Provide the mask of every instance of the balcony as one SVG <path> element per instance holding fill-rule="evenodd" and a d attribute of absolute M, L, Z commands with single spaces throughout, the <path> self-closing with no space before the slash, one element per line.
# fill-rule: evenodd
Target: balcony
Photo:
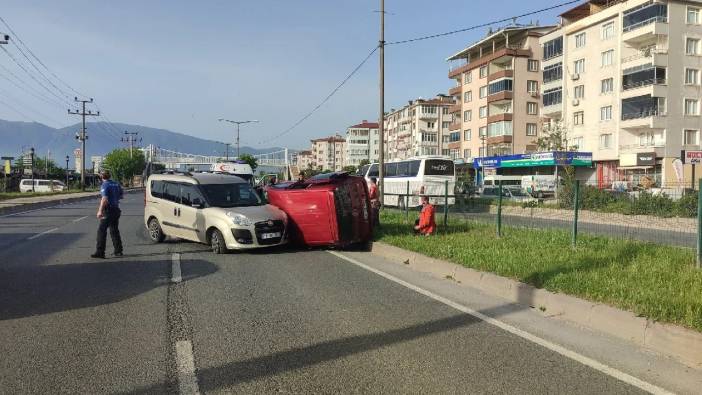
<path fill-rule="evenodd" d="M 669 30 L 668 19 L 664 16 L 658 16 L 624 27 L 622 37 L 622 41 L 623 41 L 629 44 L 637 44 L 656 39 L 658 35 L 669 35 Z"/>
<path fill-rule="evenodd" d="M 476 59 L 469 63 L 463 63 L 456 67 L 449 70 L 448 78 L 458 78 L 462 73 L 475 68 L 482 64 L 508 56 L 532 57 L 532 51 L 528 49 L 523 49 L 517 45 L 513 45 L 508 48 L 502 48 L 492 53 L 488 53 L 477 59 Z"/>
<path fill-rule="evenodd" d="M 499 71 L 498 71 L 491 74 L 487 77 L 488 82 L 489 82 L 502 78 L 513 78 L 514 74 L 513 70 L 509 69 L 504 69 Z"/>
<path fill-rule="evenodd" d="M 558 104 L 554 104 L 542 107 L 541 114 L 544 116 L 551 118 L 559 117 L 562 113 L 563 109 L 563 104 L 561 103 L 556 103 Z"/>
<path fill-rule="evenodd" d="M 448 94 L 451 96 L 460 96 L 462 93 L 462 86 L 456 86 L 449 89 Z"/>
<path fill-rule="evenodd" d="M 454 131 L 461 130 L 462 125 L 459 121 L 458 123 L 451 123 L 449 126 L 449 131 Z"/>
<path fill-rule="evenodd" d="M 668 49 L 664 47 L 659 47 L 655 45 L 640 49 L 635 54 L 621 58 L 621 64 L 630 67 L 637 65 L 637 63 L 643 64 L 650 63 L 654 66 L 668 67 Z"/>
<path fill-rule="evenodd" d="M 450 149 L 460 149 L 461 147 L 461 143 L 460 141 L 456 141 L 454 142 L 449 142 L 447 146 L 449 150 Z"/>
<path fill-rule="evenodd" d="M 457 104 L 449 106 L 449 110 L 448 110 L 450 114 L 456 113 L 460 113 L 462 110 L 462 104 L 458 103 L 460 104 Z"/>
<path fill-rule="evenodd" d="M 666 127 L 666 114 L 664 109 L 660 108 L 647 108 L 634 111 L 622 113 L 620 127 L 623 129 L 662 129 Z"/>
<path fill-rule="evenodd" d="M 656 144 L 646 145 L 632 144 L 620 145 L 619 148 L 620 153 L 644 153 L 655 152 L 656 157 L 665 157 L 665 144 L 661 143 Z"/>
<path fill-rule="evenodd" d="M 512 100 L 513 98 L 513 92 L 511 91 L 504 91 L 491 95 L 487 96 L 487 103 L 492 103 L 505 100 Z"/>
<path fill-rule="evenodd" d="M 513 136 L 511 135 L 501 135 L 503 136 L 499 136 L 489 137 L 487 139 L 487 144 L 489 145 L 506 144 L 511 144 L 513 140 Z"/>
<path fill-rule="evenodd" d="M 513 114 L 510 112 L 505 112 L 507 113 L 502 113 L 488 116 L 487 121 L 488 125 L 495 122 L 506 121 L 512 121 L 513 119 Z"/>

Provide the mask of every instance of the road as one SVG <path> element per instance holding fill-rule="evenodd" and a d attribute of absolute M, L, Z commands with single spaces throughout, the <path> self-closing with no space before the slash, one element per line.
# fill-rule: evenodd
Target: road
<path fill-rule="evenodd" d="M 143 203 L 141 195 L 128 195 L 123 204 L 122 231 L 125 247 L 125 257 L 96 260 L 88 258 L 95 245 L 95 200 L 4 217 L 0 217 L 0 367 L 0 393 L 137 393 L 371 393 L 644 393 L 642 387 L 628 383 L 620 377 L 564 355 L 517 334 L 502 329 L 343 258 L 363 259 L 368 253 L 333 254 L 329 251 L 282 249 L 214 256 L 202 245 L 176 241 L 153 245 L 146 239 L 142 224 Z M 643 380 L 689 381 L 689 376 L 677 376 L 647 365 L 629 370 Z M 448 282 L 433 283 L 408 271 L 407 280 L 450 293 Z M 502 301 L 490 299 L 494 307 L 481 309 L 483 314 L 508 317 Z M 476 294 L 461 301 L 457 293 L 451 297 L 463 303 L 477 303 L 482 297 Z M 618 359 L 610 355 L 614 346 L 603 346 L 602 358 Z M 578 351 L 597 350 L 594 345 Z M 515 316 L 532 312 L 514 311 Z"/>

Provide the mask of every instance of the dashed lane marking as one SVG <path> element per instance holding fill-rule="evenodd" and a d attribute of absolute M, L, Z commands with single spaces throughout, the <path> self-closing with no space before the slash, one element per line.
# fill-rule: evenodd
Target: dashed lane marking
<path fill-rule="evenodd" d="M 55 231 L 59 229 L 60 228 L 53 228 L 40 233 L 39 233 L 27 238 L 27 240 L 32 240 L 37 238 L 41 236 Z"/>
<path fill-rule="evenodd" d="M 73 220 L 72 222 L 75 223 L 82 221 L 82 220 L 87 218 L 89 216 L 84 216 Z"/>
<path fill-rule="evenodd" d="M 357 266 L 374 273 L 389 280 L 435 300 L 448 306 L 486 322 L 503 330 L 527 340 L 603 373 L 652 394 L 672 394 L 671 392 L 618 370 L 602 363 L 515 327 L 460 304 L 438 295 L 360 262 L 335 251 L 327 251 L 330 253 Z"/>
<path fill-rule="evenodd" d="M 175 347 L 176 349 L 176 359 L 178 383 L 179 393 L 182 395 L 191 395 L 200 394 L 200 393 L 195 372 L 195 368 L 192 343 L 186 340 L 176 341 Z"/>
<path fill-rule="evenodd" d="M 181 264 L 181 254 L 179 253 L 174 253 L 172 254 L 171 281 L 173 283 L 180 283 L 182 280 L 180 262 Z"/>

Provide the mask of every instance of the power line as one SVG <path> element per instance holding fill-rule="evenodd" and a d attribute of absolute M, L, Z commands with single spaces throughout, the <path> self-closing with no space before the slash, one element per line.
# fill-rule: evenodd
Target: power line
<path fill-rule="evenodd" d="M 70 90 L 74 93 L 80 96 L 87 96 L 77 91 L 47 67 L 45 63 L 41 61 L 41 59 L 36 56 L 31 49 L 27 46 L 2 17 L 0 17 L 0 21 L 6 26 L 9 31 L 29 53 L 35 60 L 55 78 L 64 85 Z M 12 43 L 16 46 L 16 44 Z"/>
<path fill-rule="evenodd" d="M 60 103 L 53 98 L 46 96 L 24 80 L 18 76 L 9 69 L 4 66 L 5 65 L 0 64 L 0 68 L 8 74 L 13 77 L 18 81 L 25 86 L 24 88 L 16 82 L 12 80 L 4 74 L 0 74 L 0 76 L 8 81 L 20 89 L 33 96 L 50 104 L 53 104 L 63 108 L 64 104 Z"/>
<path fill-rule="evenodd" d="M 349 80 L 353 77 L 378 49 L 377 45 L 353 70 L 350 74 L 349 74 L 316 106 L 308 113 L 290 127 L 281 133 L 269 139 L 259 142 L 259 144 L 267 143 L 275 140 L 290 132 L 310 117 L 339 91 L 345 84 Z"/>
<path fill-rule="evenodd" d="M 0 104 L 2 104 L 21 116 L 27 120 L 33 122 L 35 122 L 33 118 L 20 111 L 13 106 L 6 102 L 0 99 Z"/>
<path fill-rule="evenodd" d="M 501 23 L 512 21 L 516 19 L 525 17 L 541 13 L 569 5 L 581 2 L 581 0 L 572 0 L 549 7 L 544 8 L 534 11 L 511 17 L 485 23 L 457 30 L 441 33 L 409 39 L 385 43 L 388 45 L 393 45 L 404 44 L 419 41 L 442 37 L 455 34 L 490 26 Z"/>
<path fill-rule="evenodd" d="M 28 75 L 39 85 L 44 88 L 47 92 L 70 106 L 72 104 L 64 98 L 60 96 L 58 96 L 55 92 L 48 88 L 43 83 L 36 79 L 36 77 L 25 68 L 4 46 L 0 46 L 0 47 L 11 59 L 14 63 L 18 66 Z"/>

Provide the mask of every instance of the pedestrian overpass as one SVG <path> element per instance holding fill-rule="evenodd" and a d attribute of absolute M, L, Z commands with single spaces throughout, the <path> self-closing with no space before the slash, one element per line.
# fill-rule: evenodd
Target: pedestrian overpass
<path fill-rule="evenodd" d="M 150 145 L 142 149 L 147 162 L 164 165 L 168 169 L 178 169 L 187 170 L 192 167 L 198 170 L 209 170 L 211 165 L 226 160 L 221 156 L 213 156 L 185 153 Z M 291 165 L 293 153 L 289 152 L 287 148 L 267 153 L 251 155 L 256 158 L 260 169 L 267 173 L 272 172 L 281 173 L 286 173 Z"/>

